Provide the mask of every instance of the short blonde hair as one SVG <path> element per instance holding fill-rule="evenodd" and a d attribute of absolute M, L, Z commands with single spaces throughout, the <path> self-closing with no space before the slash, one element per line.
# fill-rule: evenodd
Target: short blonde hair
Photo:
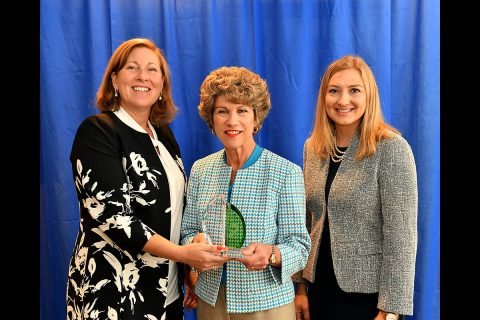
<path fill-rule="evenodd" d="M 335 123 L 327 116 L 325 100 L 329 82 L 333 75 L 341 71 L 348 69 L 354 69 L 359 71 L 366 91 L 366 109 L 359 126 L 359 146 L 355 159 L 360 160 L 369 156 L 375 153 L 377 144 L 383 139 L 391 137 L 393 132 L 400 134 L 398 130 L 385 123 L 382 114 L 378 89 L 373 72 L 363 59 L 358 56 L 347 55 L 333 62 L 329 65 L 322 78 L 320 88 L 318 95 L 314 127 L 311 135 L 307 142 L 322 159 L 327 159 L 330 151 L 333 147 L 333 143 L 334 139 L 333 134 Z"/>
<path fill-rule="evenodd" d="M 103 76 L 102 82 L 97 93 L 97 108 L 101 111 L 117 111 L 120 107 L 119 100 L 114 97 L 115 90 L 111 78 L 112 73 L 118 73 L 124 67 L 129 56 L 133 49 L 139 47 L 145 47 L 153 51 L 159 59 L 160 64 L 160 68 L 164 78 L 162 93 L 162 100 L 156 100 L 151 109 L 149 119 L 154 125 L 159 125 L 171 122 L 175 116 L 177 109 L 173 102 L 171 91 L 170 71 L 165 57 L 160 48 L 157 47 L 153 41 L 143 38 L 133 38 L 122 43 L 115 51 L 111 57 Z"/>
<path fill-rule="evenodd" d="M 213 129 L 213 113 L 215 106 L 215 98 L 223 94 L 230 102 L 244 104 L 250 106 L 253 110 L 257 124 L 255 134 L 260 129 L 271 107 L 270 95 L 268 89 L 267 83 L 257 74 L 243 67 L 227 67 L 223 66 L 213 71 L 206 77 L 201 86 L 200 91 L 200 102 L 198 106 L 199 113 L 202 119 L 204 119 L 210 129 Z"/>

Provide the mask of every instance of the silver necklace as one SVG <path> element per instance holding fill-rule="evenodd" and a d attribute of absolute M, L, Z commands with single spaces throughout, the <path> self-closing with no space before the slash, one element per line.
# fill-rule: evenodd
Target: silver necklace
<path fill-rule="evenodd" d="M 330 156 L 332 161 L 336 163 L 341 162 L 345 156 L 346 150 L 344 151 L 339 150 L 337 146 L 336 139 L 336 129 L 335 129 L 333 134 L 334 136 L 334 147 L 331 151 Z"/>

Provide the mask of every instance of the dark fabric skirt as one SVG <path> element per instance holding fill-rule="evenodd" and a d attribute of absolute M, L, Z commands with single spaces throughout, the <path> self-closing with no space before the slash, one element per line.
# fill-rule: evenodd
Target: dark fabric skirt
<path fill-rule="evenodd" d="M 377 306 L 378 298 L 378 293 L 349 293 L 342 290 L 338 284 L 334 273 L 333 264 L 331 253 L 328 219 L 326 219 L 320 246 L 316 270 L 315 283 L 308 283 L 308 295 L 310 314 L 312 320 L 320 319 L 323 320 L 341 320 L 345 319 L 366 320 L 373 320 L 378 312 Z"/>
<path fill-rule="evenodd" d="M 181 295 L 178 299 L 173 302 L 166 307 L 166 320 L 182 320 L 184 319 L 183 315 L 184 311 L 183 306 L 183 295 Z"/>
<path fill-rule="evenodd" d="M 373 320 L 378 312 L 377 306 L 378 293 L 373 293 L 369 294 L 363 293 L 349 293 L 342 291 L 339 287 L 315 282 L 314 284 L 309 284 L 308 289 L 308 296 L 311 320 L 330 320 L 328 319 L 337 320 L 350 319 L 361 320 Z"/>

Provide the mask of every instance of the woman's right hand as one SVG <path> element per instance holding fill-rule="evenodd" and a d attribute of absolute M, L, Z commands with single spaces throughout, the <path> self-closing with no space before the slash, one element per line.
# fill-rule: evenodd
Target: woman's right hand
<path fill-rule="evenodd" d="M 294 302 L 295 303 L 296 319 L 297 320 L 310 320 L 309 309 L 308 299 L 306 285 L 302 283 L 298 283 L 297 286 Z"/>
<path fill-rule="evenodd" d="M 228 261 L 232 260 L 234 259 L 227 256 L 220 255 L 226 250 L 224 246 L 220 245 L 216 245 L 203 243 L 191 243 L 185 245 L 181 247 L 184 252 L 184 257 L 183 262 L 189 265 L 197 270 L 201 272 L 212 270 L 221 266 Z"/>
<path fill-rule="evenodd" d="M 197 308 L 197 300 L 198 298 L 195 292 L 195 288 L 198 276 L 198 272 L 193 272 L 190 266 L 186 265 L 185 266 L 185 295 L 183 303 L 184 303 L 185 308 L 189 309 L 193 309 Z"/>

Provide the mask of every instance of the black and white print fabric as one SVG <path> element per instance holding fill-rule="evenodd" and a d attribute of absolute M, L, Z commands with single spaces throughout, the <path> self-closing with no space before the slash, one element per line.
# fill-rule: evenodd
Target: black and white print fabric
<path fill-rule="evenodd" d="M 80 226 L 68 273 L 67 296 L 67 319 L 143 319 L 158 320 L 165 319 L 165 302 L 167 294 L 169 261 L 142 251 L 143 246 L 154 233 L 170 239 L 170 214 L 171 209 L 168 180 L 165 171 L 148 135 L 134 130 L 122 122 L 111 112 L 101 114 L 90 117 L 82 123 L 77 132 L 70 157 L 80 209 Z M 171 134 L 172 143 L 164 142 L 172 156 L 179 157 L 179 151 L 168 147 L 177 146 Z M 158 137 L 164 136 L 164 132 L 157 130 Z"/>

